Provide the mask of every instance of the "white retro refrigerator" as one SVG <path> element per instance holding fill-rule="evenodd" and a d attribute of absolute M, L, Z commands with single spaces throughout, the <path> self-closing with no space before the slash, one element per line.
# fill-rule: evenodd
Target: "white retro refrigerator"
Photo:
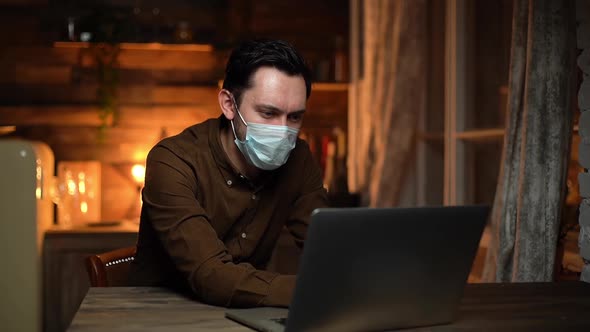
<path fill-rule="evenodd" d="M 45 230 L 53 224 L 54 214 L 50 192 L 54 171 L 54 156 L 50 148 L 42 143 L 11 139 L 1 139 L 0 144 L 0 286 L 0 331 L 41 331 L 43 298 L 42 293 L 42 244 Z"/>

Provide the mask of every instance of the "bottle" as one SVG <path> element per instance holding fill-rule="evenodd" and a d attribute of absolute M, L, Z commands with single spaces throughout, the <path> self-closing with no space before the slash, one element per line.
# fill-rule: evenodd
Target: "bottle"
<path fill-rule="evenodd" d="M 347 61 L 347 57 L 344 45 L 344 39 L 342 36 L 338 35 L 335 40 L 334 66 L 334 81 L 339 82 L 346 82 L 348 79 L 347 67 L 348 65 Z"/>
<path fill-rule="evenodd" d="M 177 27 L 175 33 L 175 41 L 178 43 L 189 43 L 191 42 L 193 37 L 192 30 L 188 21 L 180 21 L 177 25 Z"/>

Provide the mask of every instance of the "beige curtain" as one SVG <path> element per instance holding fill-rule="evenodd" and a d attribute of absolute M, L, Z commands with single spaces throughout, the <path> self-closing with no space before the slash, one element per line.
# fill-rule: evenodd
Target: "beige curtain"
<path fill-rule="evenodd" d="M 502 162 L 491 219 L 492 237 L 484 270 L 483 281 L 494 282 L 552 281 L 553 277 L 558 230 L 564 198 L 564 192 L 572 129 L 572 100 L 574 89 L 575 18 L 573 14 L 573 0 L 515 0 L 514 7 L 508 105 L 508 115 Z"/>
<path fill-rule="evenodd" d="M 417 116 L 425 106 L 427 53 L 427 0 L 352 0 L 351 7 L 352 17 L 351 79 L 349 117 L 349 148 L 348 161 L 349 187 L 351 191 L 361 193 L 363 204 L 378 207 L 394 206 L 398 202 L 406 167 L 414 152 L 414 138 L 416 131 Z"/>
<path fill-rule="evenodd" d="M 578 93 L 578 104 L 580 112 L 579 125 L 579 134 L 581 141 L 579 146 L 578 155 L 579 166 L 583 167 L 585 171 L 579 173 L 578 177 L 579 191 L 583 199 L 579 207 L 579 223 L 580 227 L 579 240 L 579 253 L 584 262 L 580 276 L 580 280 L 590 283 L 590 171 L 590 65 L 590 1 L 584 0 L 578 0 L 576 4 L 577 30 L 577 46 L 580 51 L 577 61 L 580 70 L 583 74 Z"/>

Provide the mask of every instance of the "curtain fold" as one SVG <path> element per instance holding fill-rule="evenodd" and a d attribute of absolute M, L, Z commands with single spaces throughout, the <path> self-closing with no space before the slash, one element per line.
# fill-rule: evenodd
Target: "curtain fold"
<path fill-rule="evenodd" d="M 357 63 L 352 65 L 351 100 L 349 111 L 349 141 L 351 147 L 348 154 L 349 188 L 354 192 L 360 192 L 364 205 L 375 207 L 395 206 L 399 200 L 400 192 L 407 162 L 412 158 L 414 151 L 414 139 L 418 114 L 425 108 L 427 65 L 427 0 L 394 0 L 368 1 L 352 0 L 361 16 L 356 34 L 362 42 L 357 44 L 353 39 L 353 45 L 363 45 L 352 49 L 353 59 L 358 59 Z"/>
<path fill-rule="evenodd" d="M 490 223 L 492 233 L 482 280 L 489 282 L 553 281 L 555 256 L 561 213 L 565 197 L 565 185 L 573 118 L 572 101 L 574 88 L 575 48 L 574 3 L 569 0 L 515 0 L 514 5 L 507 122 L 502 161 Z"/>

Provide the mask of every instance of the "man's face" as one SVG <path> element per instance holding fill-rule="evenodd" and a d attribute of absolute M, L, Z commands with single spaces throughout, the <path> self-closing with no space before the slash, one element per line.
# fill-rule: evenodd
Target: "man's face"
<path fill-rule="evenodd" d="M 302 76 L 290 76 L 272 67 L 262 67 L 255 72 L 253 78 L 253 86 L 243 92 L 242 97 L 241 104 L 238 105 L 240 113 L 246 122 L 250 122 L 264 124 L 288 126 L 297 129 L 301 127 L 306 105 L 306 89 L 305 82 Z M 246 127 L 237 114 L 234 118 L 237 134 L 240 140 L 245 139 Z"/>

